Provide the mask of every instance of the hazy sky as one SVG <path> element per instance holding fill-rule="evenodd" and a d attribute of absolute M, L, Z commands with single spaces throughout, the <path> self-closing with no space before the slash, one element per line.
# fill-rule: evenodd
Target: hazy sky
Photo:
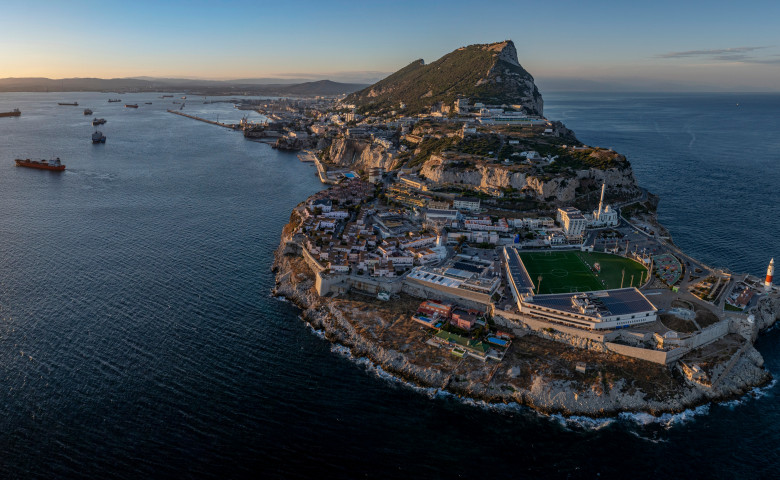
<path fill-rule="evenodd" d="M 40 1 L 0 0 L 0 77 L 43 76 L 53 78 L 74 77 L 179 76 L 227 79 L 257 77 L 327 77 L 344 81 L 376 80 L 420 57 L 429 62 L 462 45 L 514 39 L 522 65 L 543 85 L 565 84 L 567 78 L 640 85 L 659 89 L 780 90 L 780 1 L 707 2 L 623 1 L 610 2 L 564 1 L 369 1 L 148 1 Z"/>

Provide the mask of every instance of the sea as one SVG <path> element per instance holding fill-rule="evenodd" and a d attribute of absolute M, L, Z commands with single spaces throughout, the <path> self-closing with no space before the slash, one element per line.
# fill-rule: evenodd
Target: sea
<path fill-rule="evenodd" d="M 186 100 L 157 93 L 119 94 L 87 93 L 0 93 L 0 111 L 21 108 L 21 118 L 0 118 L 0 479 L 311 478 L 777 478 L 780 453 L 780 402 L 775 381 L 740 398 L 660 417 L 635 412 L 604 419 L 542 415 L 515 405 L 490 405 L 406 384 L 323 338 L 300 319 L 297 307 L 273 296 L 272 256 L 292 207 L 322 188 L 313 166 L 231 130 L 168 113 Z M 640 185 L 660 196 L 659 217 L 681 249 L 709 264 L 761 276 L 771 256 L 780 256 L 778 189 L 780 182 L 780 94 L 630 94 L 557 93 L 545 95 L 545 114 L 564 123 L 586 144 L 613 148 L 629 157 Z M 245 113 L 212 98 L 188 96 L 183 112 L 225 122 L 238 122 Z M 780 331 L 772 328 L 756 342 L 770 372 L 780 376 Z M 62 173 L 14 167 L 14 158 L 56 158 L 68 166 Z M 105 118 L 106 144 L 91 145 L 92 117 Z M 79 102 L 79 107 L 59 106 L 57 102 Z"/>

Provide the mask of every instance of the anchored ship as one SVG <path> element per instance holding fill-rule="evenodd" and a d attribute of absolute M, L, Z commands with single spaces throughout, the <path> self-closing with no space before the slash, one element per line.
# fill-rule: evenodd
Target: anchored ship
<path fill-rule="evenodd" d="M 9 117 L 20 116 L 21 114 L 20 110 L 17 108 L 10 112 L 0 112 L 0 117 Z"/>
<path fill-rule="evenodd" d="M 89 108 L 85 109 L 84 112 L 83 112 L 85 116 L 92 115 L 93 113 L 94 112 L 90 109 Z"/>
<path fill-rule="evenodd" d="M 92 135 L 92 143 L 94 144 L 101 143 L 105 143 L 107 137 L 104 135 L 99 131 L 95 131 Z"/>
<path fill-rule="evenodd" d="M 99 118 L 94 118 L 92 122 L 92 126 L 96 126 L 107 123 L 106 122 L 106 120 L 102 118 L 98 119 Z"/>
<path fill-rule="evenodd" d="M 70 103 L 66 102 L 58 102 L 58 105 L 63 106 L 78 106 L 78 102 L 74 102 Z"/>
<path fill-rule="evenodd" d="M 117 102 L 121 102 L 121 99 L 108 99 L 108 102 L 111 103 Z"/>
<path fill-rule="evenodd" d="M 42 160 L 20 159 L 15 160 L 17 166 L 49 170 L 57 171 L 61 171 L 65 170 L 66 166 L 62 164 L 59 157 L 51 160 Z"/>
<path fill-rule="evenodd" d="M 125 107 L 128 108 L 138 108 L 138 105 L 136 104 L 125 104 Z"/>

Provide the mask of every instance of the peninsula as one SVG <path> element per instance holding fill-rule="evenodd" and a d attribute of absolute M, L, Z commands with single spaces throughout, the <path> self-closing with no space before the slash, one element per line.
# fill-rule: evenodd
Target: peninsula
<path fill-rule="evenodd" d="M 298 158 L 315 163 L 320 180 L 332 186 L 305 200 L 293 210 L 275 257 L 276 292 L 303 308 L 303 318 L 331 340 L 408 382 L 490 402 L 517 403 L 550 414 L 605 416 L 624 411 L 675 412 L 713 401 L 738 397 L 772 379 L 753 343 L 761 330 L 774 324 L 780 308 L 780 292 L 773 284 L 773 262 L 764 279 L 708 266 L 679 250 L 655 216 L 659 199 L 637 185 L 630 163 L 620 152 L 581 143 L 562 123 L 545 119 L 543 99 L 530 74 L 520 65 L 513 41 L 462 47 L 427 65 L 420 59 L 372 86 L 334 100 L 284 100 L 244 106 L 267 114 L 269 124 L 244 127 L 246 137 L 271 137 L 278 148 L 303 151 Z"/>

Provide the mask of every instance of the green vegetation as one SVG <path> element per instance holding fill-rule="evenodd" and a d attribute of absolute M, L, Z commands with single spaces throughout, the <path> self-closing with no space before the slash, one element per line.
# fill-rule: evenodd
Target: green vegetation
<path fill-rule="evenodd" d="M 418 60 L 371 86 L 346 97 L 345 102 L 357 104 L 361 113 L 372 112 L 387 112 L 400 109 L 401 101 L 407 106 L 402 111 L 406 114 L 414 114 L 424 112 L 433 105 L 440 102 L 451 106 L 458 97 L 468 97 L 471 102 L 482 102 L 488 104 L 521 104 L 525 97 L 541 97 L 535 86 L 531 92 L 524 88 L 519 88 L 514 82 L 504 81 L 500 83 L 492 81 L 484 82 L 491 70 L 500 62 L 500 67 L 497 71 L 502 73 L 508 70 L 519 75 L 524 80 L 534 81 L 530 74 L 520 66 L 498 60 L 498 54 L 504 43 L 485 45 L 473 45 L 456 50 L 425 66 L 424 60 Z"/>
<path fill-rule="evenodd" d="M 497 154 L 501 148 L 501 139 L 496 135 L 483 135 L 485 136 L 473 137 L 467 137 L 452 148 L 459 152 L 473 155 L 477 155 L 485 157 Z"/>
<path fill-rule="evenodd" d="M 640 286 L 640 277 L 646 276 L 646 269 L 639 263 L 627 258 L 609 254 L 597 252 L 592 253 L 573 251 L 546 251 L 544 252 L 524 252 L 520 254 L 523 262 L 534 284 L 538 284 L 538 277 L 542 275 L 541 288 L 541 293 L 565 293 L 579 291 L 593 291 L 620 288 L 624 268 L 625 274 L 623 281 L 623 287 L 630 287 L 633 275 L 633 286 Z M 597 274 L 593 270 L 594 263 L 600 263 L 601 271 Z"/>
<path fill-rule="evenodd" d="M 421 142 L 418 147 L 419 151 L 414 156 L 407 164 L 408 167 L 413 167 L 422 165 L 429 159 L 431 155 L 439 153 L 448 147 L 453 143 L 452 139 L 447 137 L 440 138 L 430 137 Z"/>

